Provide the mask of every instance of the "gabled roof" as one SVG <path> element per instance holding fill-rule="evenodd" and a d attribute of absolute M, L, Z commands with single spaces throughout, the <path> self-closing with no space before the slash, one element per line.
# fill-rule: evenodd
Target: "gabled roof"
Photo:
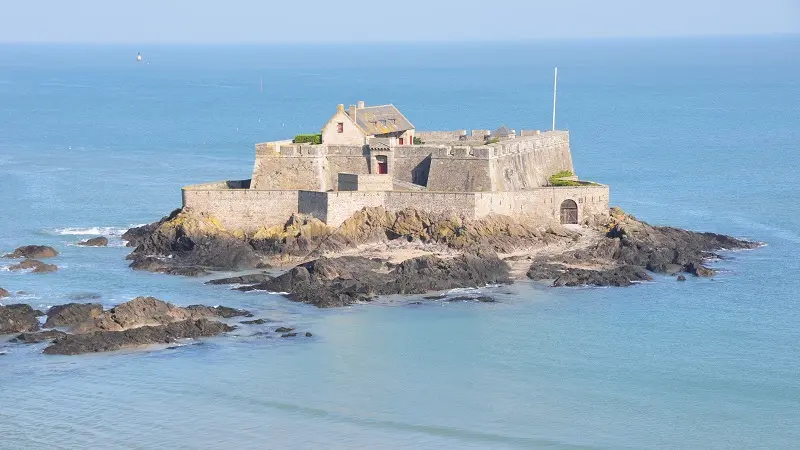
<path fill-rule="evenodd" d="M 357 109 L 355 115 L 355 120 L 358 126 L 368 135 L 377 135 L 414 129 L 414 126 L 399 111 L 395 106 L 389 105 L 371 106 Z M 350 116 L 350 111 L 345 112 Z"/>

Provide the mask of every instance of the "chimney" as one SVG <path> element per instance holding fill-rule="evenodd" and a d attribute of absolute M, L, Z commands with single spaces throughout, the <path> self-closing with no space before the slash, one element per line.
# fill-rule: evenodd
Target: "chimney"
<path fill-rule="evenodd" d="M 363 101 L 358 101 L 357 104 L 357 108 L 359 109 L 363 109 L 365 106 L 365 102 Z"/>
<path fill-rule="evenodd" d="M 351 118 L 355 118 L 356 105 L 350 105 L 349 108 L 348 113 Z"/>
<path fill-rule="evenodd" d="M 344 105 L 342 104 L 338 104 L 337 110 L 338 109 L 340 111 L 344 111 Z"/>

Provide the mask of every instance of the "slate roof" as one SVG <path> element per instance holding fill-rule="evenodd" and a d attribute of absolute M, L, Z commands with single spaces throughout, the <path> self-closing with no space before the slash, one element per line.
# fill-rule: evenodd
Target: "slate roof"
<path fill-rule="evenodd" d="M 414 126 L 399 111 L 395 106 L 391 105 L 370 106 L 356 110 L 355 119 L 358 126 L 368 135 L 377 135 L 414 129 Z M 350 115 L 349 109 L 346 113 Z"/>

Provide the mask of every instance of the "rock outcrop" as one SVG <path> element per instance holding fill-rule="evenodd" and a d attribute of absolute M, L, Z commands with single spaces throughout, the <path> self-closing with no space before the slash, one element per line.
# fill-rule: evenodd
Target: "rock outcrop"
<path fill-rule="evenodd" d="M 715 251 L 756 248 L 762 244 L 713 233 L 700 233 L 669 227 L 652 226 L 615 208 L 611 212 L 605 233 L 592 245 L 560 254 L 536 258 L 527 273 L 528 277 L 535 280 L 554 280 L 554 286 L 598 285 L 603 286 L 626 286 L 638 281 L 651 280 L 646 271 L 673 275 L 681 272 L 690 273 L 699 276 L 714 276 L 714 270 L 703 265 L 709 258 L 719 258 Z M 595 267 L 589 270 L 586 266 Z"/>
<path fill-rule="evenodd" d="M 231 331 L 235 328 L 225 324 L 205 319 L 174 321 L 165 325 L 145 326 L 119 331 L 100 330 L 83 334 L 66 335 L 57 339 L 50 345 L 44 349 L 44 353 L 55 355 L 69 355 L 113 351 L 129 348 L 157 344 L 169 344 L 181 339 L 208 337 Z"/>
<path fill-rule="evenodd" d="M 44 325 L 45 328 L 62 327 L 71 327 L 81 323 L 89 322 L 103 313 L 103 306 L 97 303 L 68 303 L 70 304 L 59 305 L 51 307 L 47 312 L 47 319 Z"/>
<path fill-rule="evenodd" d="M 397 265 L 393 265 L 361 257 L 320 258 L 297 266 L 285 273 L 265 282 L 239 288 L 239 290 L 264 290 L 276 292 L 288 292 L 287 297 L 295 301 L 309 303 L 322 308 L 346 306 L 358 302 L 369 301 L 378 295 L 403 294 L 420 294 L 432 291 L 466 287 L 481 287 L 489 284 L 510 283 L 509 267 L 493 253 L 467 253 L 455 258 L 445 259 L 430 255 L 409 259 Z"/>
<path fill-rule="evenodd" d="M 25 270 L 29 270 L 33 273 L 47 273 L 54 272 L 58 270 L 58 266 L 51 264 L 47 264 L 37 260 L 33 259 L 26 259 L 18 263 L 10 266 L 9 265 L 9 270 L 16 271 Z"/>
<path fill-rule="evenodd" d="M 179 321 L 206 319 L 218 317 L 226 318 L 240 316 L 248 316 L 250 312 L 224 307 L 211 307 L 200 305 L 195 305 L 184 308 L 160 300 L 152 297 L 138 297 L 130 301 L 118 305 L 93 317 L 89 320 L 72 324 L 72 331 L 77 334 L 98 331 L 122 331 L 136 327 L 165 325 Z"/>
<path fill-rule="evenodd" d="M 16 248 L 15 251 L 9 254 L 3 256 L 7 258 L 21 258 L 38 259 L 56 257 L 59 253 L 53 248 L 48 246 L 32 245 Z"/>
<path fill-rule="evenodd" d="M 36 317 L 43 314 L 39 311 L 35 310 L 30 306 L 26 304 L 13 304 L 6 306 L 0 306 L 0 334 L 5 334 L 35 331 L 39 329 L 39 321 Z"/>
<path fill-rule="evenodd" d="M 0 288 L 0 298 L 3 298 L 8 297 L 11 295 L 10 292 L 2 288 Z"/>
<path fill-rule="evenodd" d="M 106 237 L 100 236 L 81 241 L 76 244 L 80 246 L 103 247 L 107 246 L 109 241 Z"/>
<path fill-rule="evenodd" d="M 177 210 L 157 223 L 130 230 L 122 236 L 137 247 L 128 258 L 134 261 L 131 267 L 168 273 L 167 267 L 244 269 L 256 267 L 260 261 L 252 247 L 239 236 L 235 236 L 223 228 L 214 218 L 201 214 L 194 215 Z M 169 257 L 169 260 L 152 261 L 154 256 Z"/>

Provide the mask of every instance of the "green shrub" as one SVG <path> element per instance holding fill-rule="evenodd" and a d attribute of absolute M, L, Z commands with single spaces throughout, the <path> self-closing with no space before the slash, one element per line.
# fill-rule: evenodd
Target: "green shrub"
<path fill-rule="evenodd" d="M 425 143 L 423 142 L 421 138 L 414 136 L 413 139 L 413 145 L 421 145 Z"/>
<path fill-rule="evenodd" d="M 297 134 L 292 142 L 297 143 L 301 143 L 322 144 L 322 134 Z"/>
<path fill-rule="evenodd" d="M 490 139 L 485 143 L 490 144 L 494 144 L 499 142 L 500 141 L 499 137 L 495 137 Z"/>
<path fill-rule="evenodd" d="M 553 175 L 549 179 L 549 185 L 554 186 L 579 186 L 584 184 L 578 181 L 568 180 L 562 179 L 564 178 L 573 176 L 573 173 L 567 170 L 562 170 Z"/>

